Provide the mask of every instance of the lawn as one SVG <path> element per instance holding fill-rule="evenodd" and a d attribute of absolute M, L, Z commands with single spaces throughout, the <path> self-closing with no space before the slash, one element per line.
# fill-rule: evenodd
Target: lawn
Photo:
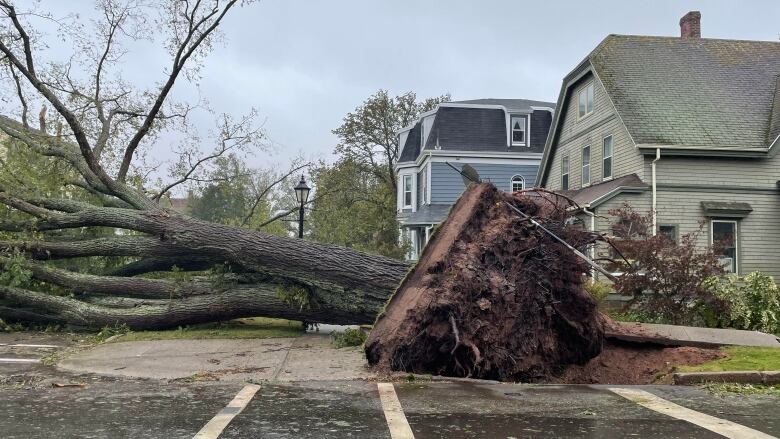
<path fill-rule="evenodd" d="M 748 371 L 752 370 L 765 371 L 780 371 L 780 349 L 776 348 L 748 347 L 749 346 L 732 346 L 720 348 L 727 353 L 728 357 L 709 362 L 696 366 L 681 366 L 677 368 L 682 372 L 702 371 L 707 372 L 730 371 Z"/>
<path fill-rule="evenodd" d="M 177 329 L 150 331 L 132 331 L 112 340 L 117 342 L 176 339 L 232 339 L 255 338 L 282 338 L 297 337 L 303 334 L 302 323 L 295 321 L 258 317 L 232 320 L 227 322 L 202 324 L 183 327 Z"/>

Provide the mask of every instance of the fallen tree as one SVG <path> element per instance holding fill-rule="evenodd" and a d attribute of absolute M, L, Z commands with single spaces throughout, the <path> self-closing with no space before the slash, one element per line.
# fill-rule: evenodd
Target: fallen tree
<path fill-rule="evenodd" d="M 604 317 L 598 312 L 595 301 L 582 287 L 584 276 L 591 268 L 586 261 L 532 222 L 510 209 L 510 203 L 575 248 L 582 249 L 601 238 L 571 222 L 570 203 L 562 196 L 538 190 L 510 193 L 500 191 L 490 184 L 483 183 L 471 187 L 459 200 L 427 245 L 418 263 L 404 280 L 376 322 L 364 347 L 370 364 L 391 370 L 516 381 L 540 381 L 560 373 L 567 364 L 583 364 L 601 352 L 604 333 Z"/>
<path fill-rule="evenodd" d="M 195 128 L 186 121 L 192 106 L 170 102 L 171 89 L 180 77 L 193 78 L 200 58 L 211 48 L 224 17 L 241 2 L 236 0 L 129 2 L 110 0 L 102 2 L 93 34 L 51 18 L 76 45 L 74 57 L 66 64 L 38 62 L 37 53 L 45 46 L 28 21 L 50 16 L 42 11 L 18 11 L 12 1 L 0 0 L 0 58 L 3 86 L 17 94 L 19 121 L 0 116 L 0 146 L 4 147 L 0 167 L 0 283 L 0 318 L 96 326 L 123 324 L 135 329 L 173 327 L 192 323 L 261 315 L 308 321 L 347 324 L 370 323 L 409 268 L 406 263 L 384 257 L 199 220 L 165 207 L 160 201 L 176 186 L 198 179 L 203 164 L 243 147 L 256 146 L 260 134 L 250 118 L 216 117 L 215 149 L 198 160 L 192 148 L 181 153 L 172 183 L 149 188 L 141 170 L 130 166 L 141 151 L 172 147 L 158 144 L 160 130 L 177 126 L 182 137 Z M 111 78 L 108 73 L 125 52 L 118 38 L 143 39 L 150 35 L 161 35 L 172 59 L 164 78 L 154 90 L 133 90 L 121 77 L 121 69 Z M 34 105 L 43 106 L 37 127 L 31 128 L 27 111 Z M 40 171 L 36 177 L 53 179 L 47 186 L 28 176 L 27 167 Z M 204 137 L 187 137 L 195 148 Z M 11 165 L 13 154 L 23 157 Z"/>

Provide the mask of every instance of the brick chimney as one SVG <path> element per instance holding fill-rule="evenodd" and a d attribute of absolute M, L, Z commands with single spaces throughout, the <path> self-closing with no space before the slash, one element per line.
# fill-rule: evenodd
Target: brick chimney
<path fill-rule="evenodd" d="M 701 15 L 700 11 L 690 11 L 680 19 L 681 38 L 701 38 L 701 24 L 700 26 Z"/>

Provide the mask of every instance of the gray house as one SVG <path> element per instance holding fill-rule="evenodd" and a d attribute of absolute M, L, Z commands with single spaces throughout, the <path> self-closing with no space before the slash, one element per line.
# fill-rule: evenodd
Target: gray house
<path fill-rule="evenodd" d="M 664 233 L 675 239 L 704 225 L 699 245 L 720 244 L 722 261 L 728 271 L 741 274 L 759 270 L 777 277 L 780 273 L 780 161 L 778 140 L 780 120 L 780 42 L 704 39 L 700 37 L 700 14 L 693 11 L 681 19 L 681 37 L 608 36 L 564 78 L 556 113 L 545 149 L 539 177 L 541 187 L 566 191 L 582 206 L 586 226 L 599 231 L 610 231 L 608 212 L 628 202 L 636 211 L 652 213 L 655 233 Z"/>
<path fill-rule="evenodd" d="M 465 188 L 462 177 L 453 167 L 460 169 L 467 163 L 478 172 L 482 180 L 489 180 L 502 189 L 509 191 L 535 186 L 538 168 L 554 111 L 554 103 L 516 99 L 479 99 L 439 104 L 437 108 L 424 114 L 413 124 L 399 131 L 400 156 L 395 168 L 398 180 L 397 209 L 402 235 L 412 246 L 408 258 L 415 260 L 430 235 L 432 227 L 446 218 L 451 205 L 460 195 Z"/>

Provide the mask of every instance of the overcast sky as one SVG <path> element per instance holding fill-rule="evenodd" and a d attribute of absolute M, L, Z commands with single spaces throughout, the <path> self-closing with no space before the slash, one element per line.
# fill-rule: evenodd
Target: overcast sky
<path fill-rule="evenodd" d="M 268 135 L 279 150 L 271 161 L 282 162 L 301 152 L 309 156 L 329 157 L 337 139 L 330 132 L 339 125 L 343 116 L 381 87 L 394 94 L 412 91 L 423 97 L 449 93 L 457 100 L 488 97 L 556 100 L 562 78 L 609 33 L 679 36 L 678 19 L 691 9 L 702 11 L 702 37 L 711 38 L 777 40 L 780 32 L 780 0 L 750 1 L 719 0 L 699 1 L 598 1 L 440 0 L 436 1 L 362 0 L 341 1 L 265 0 L 233 12 L 223 26 L 227 43 L 208 57 L 200 90 L 217 110 L 240 114 L 255 106 L 260 111 Z M 163 51 L 139 46 L 129 55 L 123 72 L 126 79 L 147 85 L 159 80 L 167 59 Z M 94 6 L 92 0 L 45 1 L 42 7 L 55 7 L 54 13 L 78 12 L 89 17 Z M 258 165 L 267 160 L 260 155 Z"/>

